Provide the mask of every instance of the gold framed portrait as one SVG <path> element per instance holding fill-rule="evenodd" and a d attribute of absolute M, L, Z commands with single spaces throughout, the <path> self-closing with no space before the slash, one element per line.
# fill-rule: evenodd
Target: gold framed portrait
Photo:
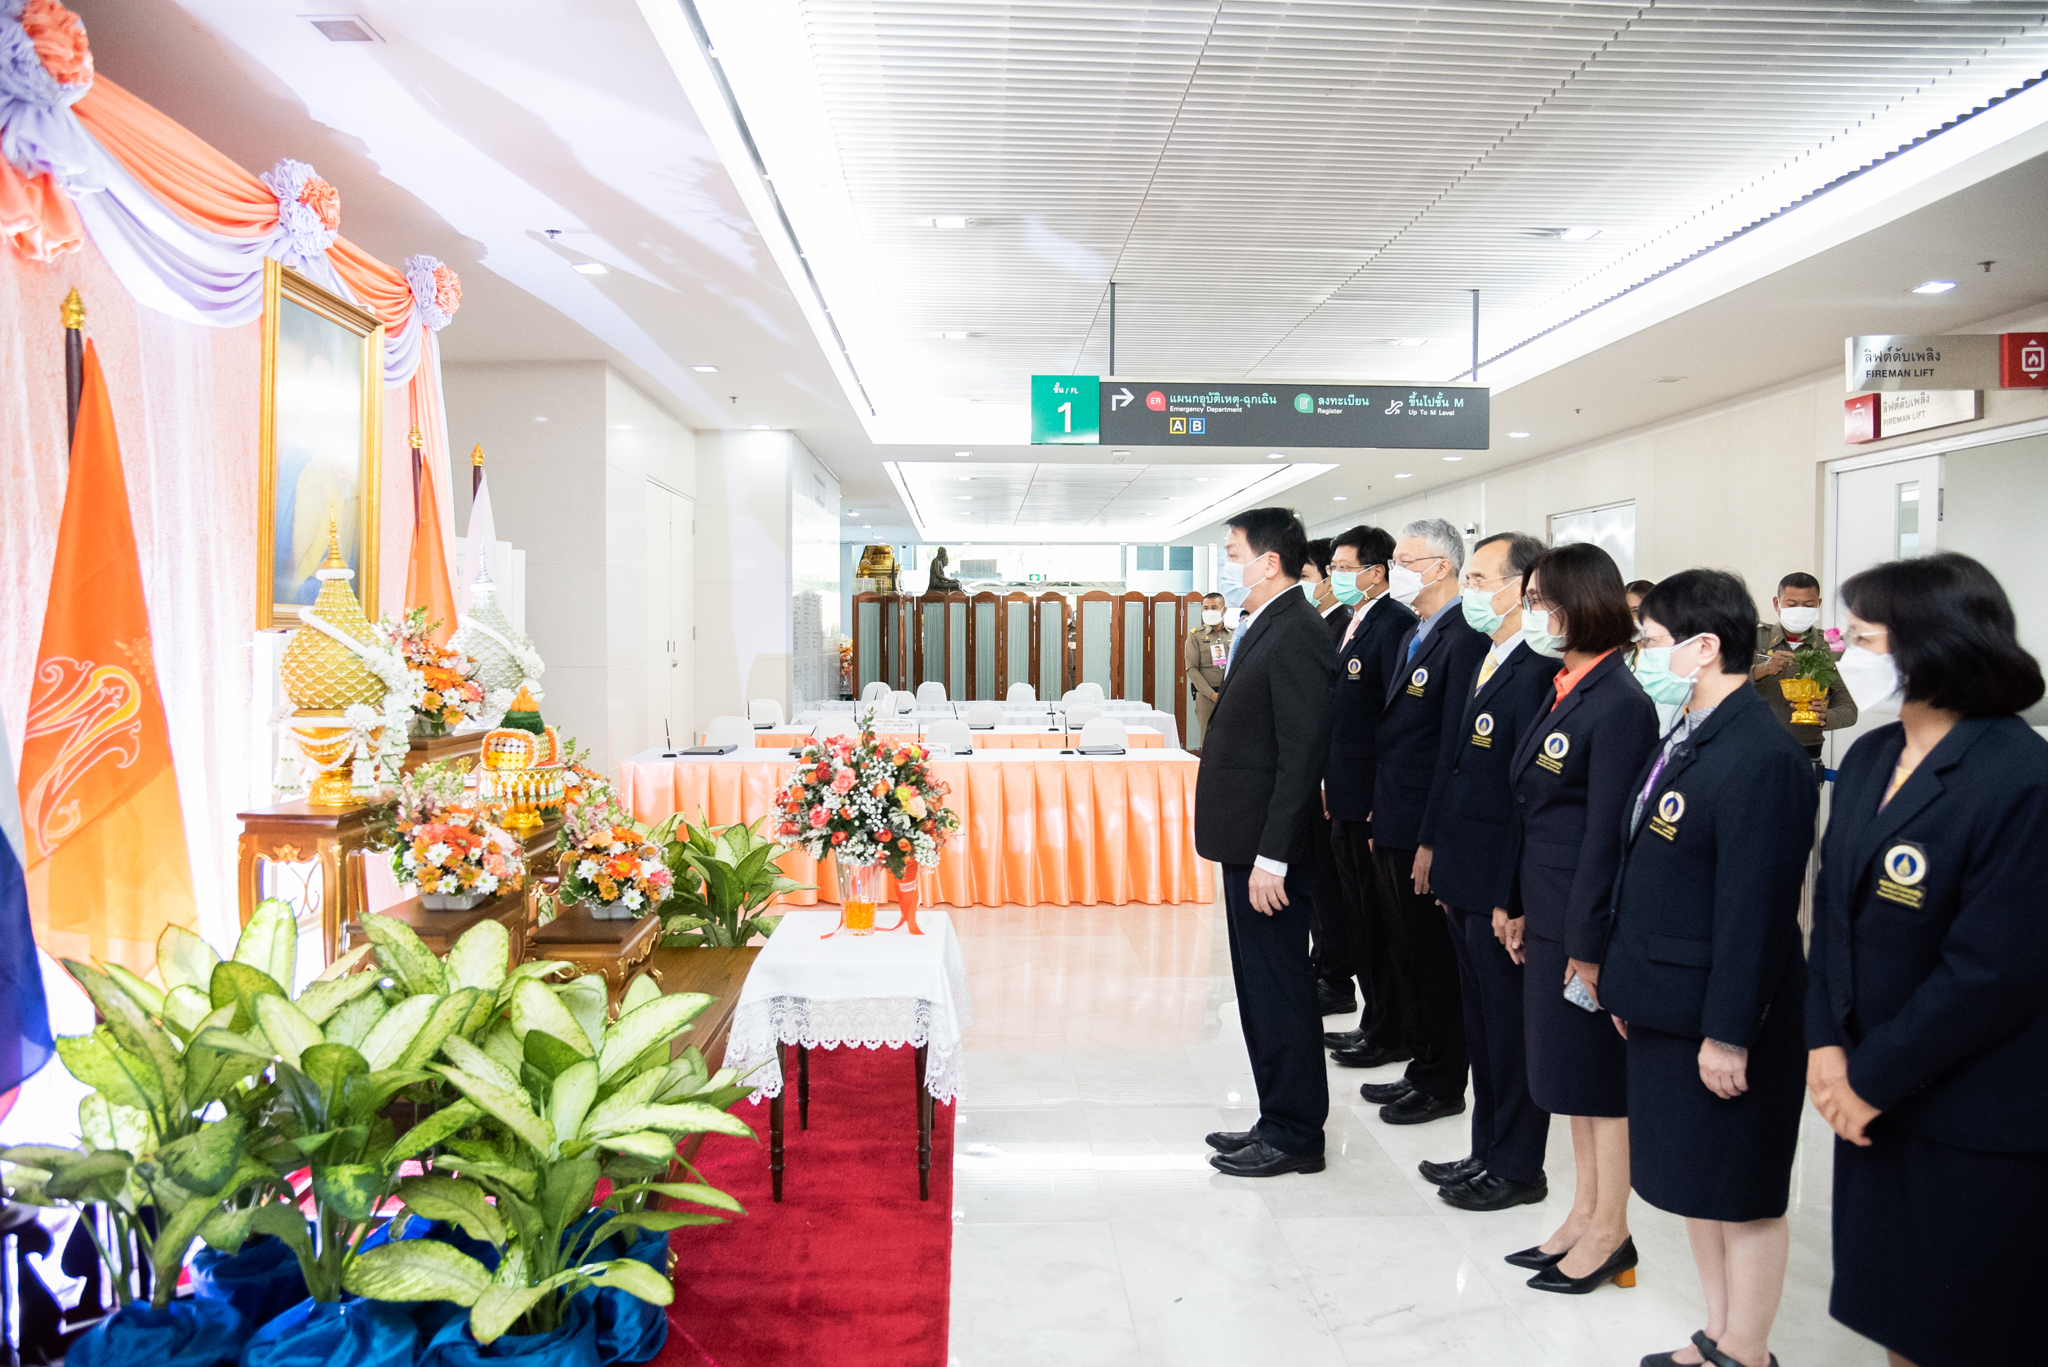
<path fill-rule="evenodd" d="M 375 315 L 342 299 L 274 260 L 265 260 L 261 350 L 257 628 L 297 624 L 299 608 L 313 604 L 318 590 L 316 571 L 326 555 L 330 514 L 337 528 L 342 556 L 355 573 L 354 588 L 369 617 L 377 615 L 383 327 Z"/>

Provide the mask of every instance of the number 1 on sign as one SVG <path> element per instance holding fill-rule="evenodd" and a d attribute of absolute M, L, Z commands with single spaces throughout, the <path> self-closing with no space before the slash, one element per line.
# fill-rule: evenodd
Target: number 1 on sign
<path fill-rule="evenodd" d="M 1072 401 L 1058 405 L 1057 411 L 1063 415 L 1065 433 L 1071 433 L 1073 429 L 1072 424 Z"/>

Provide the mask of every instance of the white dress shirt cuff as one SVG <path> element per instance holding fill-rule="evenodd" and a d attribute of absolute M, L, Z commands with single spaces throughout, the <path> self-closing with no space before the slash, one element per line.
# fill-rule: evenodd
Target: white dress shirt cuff
<path fill-rule="evenodd" d="M 1286 876 L 1288 869 L 1288 863 L 1277 861 L 1262 856 L 1255 857 L 1254 866 L 1258 869 L 1282 878 Z"/>

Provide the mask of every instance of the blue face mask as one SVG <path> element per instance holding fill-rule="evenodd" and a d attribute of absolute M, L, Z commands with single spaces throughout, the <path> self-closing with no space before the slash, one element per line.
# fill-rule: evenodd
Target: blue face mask
<path fill-rule="evenodd" d="M 1355 606 L 1364 600 L 1366 594 L 1356 586 L 1360 571 L 1333 571 L 1329 577 L 1333 592 L 1340 603 L 1346 606 Z"/>
<path fill-rule="evenodd" d="M 1243 591 L 1243 565 L 1227 561 L 1218 570 L 1218 587 L 1226 593 Z"/>
<path fill-rule="evenodd" d="M 1497 591 L 1491 592 L 1479 589 L 1467 589 L 1462 592 L 1462 613 L 1467 624 L 1480 634 L 1490 636 L 1499 629 L 1504 619 L 1504 615 L 1493 610 L 1492 604 Z"/>
<path fill-rule="evenodd" d="M 1695 636 L 1670 647 L 1645 647 L 1638 652 L 1633 667 L 1638 682 L 1654 703 L 1670 706 L 1681 705 L 1689 699 L 1698 675 L 1697 669 L 1691 676 L 1676 676 L 1669 667 L 1670 658 L 1675 650 L 1700 638 Z"/>
<path fill-rule="evenodd" d="M 1523 641 L 1535 653 L 1552 659 L 1561 658 L 1565 650 L 1566 637 L 1551 634 L 1550 629 L 1550 611 L 1525 608 L 1521 633 Z"/>

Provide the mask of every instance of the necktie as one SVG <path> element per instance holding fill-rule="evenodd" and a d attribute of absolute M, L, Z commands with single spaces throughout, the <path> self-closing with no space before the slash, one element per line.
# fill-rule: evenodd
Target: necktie
<path fill-rule="evenodd" d="M 1490 651 L 1483 662 L 1475 689 L 1475 695 L 1482 690 L 1496 670 L 1496 660 Z"/>
<path fill-rule="evenodd" d="M 1421 637 L 1419 633 L 1410 639 L 1407 649 L 1405 658 L 1411 663 L 1422 643 Z"/>

